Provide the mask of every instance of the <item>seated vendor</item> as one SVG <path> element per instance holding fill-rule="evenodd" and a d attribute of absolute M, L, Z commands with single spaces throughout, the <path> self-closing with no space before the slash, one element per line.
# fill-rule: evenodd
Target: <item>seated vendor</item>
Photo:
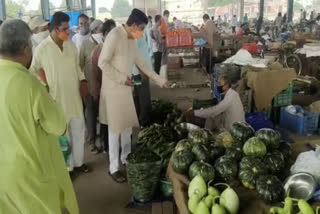
<path fill-rule="evenodd" d="M 223 100 L 218 103 L 217 105 L 206 109 L 196 110 L 194 111 L 194 115 L 202 118 L 206 119 L 206 128 L 213 131 L 218 130 L 224 129 L 229 130 L 233 123 L 240 121 L 245 121 L 245 115 L 243 105 L 239 96 L 237 92 L 231 88 L 231 84 L 229 80 L 226 76 L 221 76 L 218 81 L 218 89 L 224 96 Z"/>

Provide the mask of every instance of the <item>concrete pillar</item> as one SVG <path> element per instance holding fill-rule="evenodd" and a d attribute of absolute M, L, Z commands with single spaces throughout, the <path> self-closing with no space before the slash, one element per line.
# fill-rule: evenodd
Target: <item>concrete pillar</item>
<path fill-rule="evenodd" d="M 287 16 L 288 22 L 289 23 L 291 23 L 293 19 L 293 14 L 294 0 L 288 0 Z"/>
<path fill-rule="evenodd" d="M 91 5 L 92 15 L 95 19 L 96 17 L 96 0 L 91 0 Z"/>
<path fill-rule="evenodd" d="M 49 0 L 41 0 L 41 8 L 44 21 L 45 20 L 49 20 L 50 16 L 50 7 Z"/>
<path fill-rule="evenodd" d="M 86 5 L 86 0 L 81 0 L 81 5 L 80 6 L 82 13 L 87 13 L 86 8 L 87 8 Z"/>
<path fill-rule="evenodd" d="M 240 23 L 244 22 L 243 21 L 244 13 L 244 0 L 240 0 Z"/>
<path fill-rule="evenodd" d="M 73 9 L 73 1 L 71 0 L 66 0 L 67 8 L 68 11 L 72 11 Z"/>
<path fill-rule="evenodd" d="M 0 18 L 1 20 L 5 20 L 6 18 L 6 11 L 5 4 L 5 0 L 0 0 Z"/>
<path fill-rule="evenodd" d="M 263 21 L 264 13 L 264 0 L 260 0 L 259 9 L 259 17 L 263 18 L 262 19 Z"/>

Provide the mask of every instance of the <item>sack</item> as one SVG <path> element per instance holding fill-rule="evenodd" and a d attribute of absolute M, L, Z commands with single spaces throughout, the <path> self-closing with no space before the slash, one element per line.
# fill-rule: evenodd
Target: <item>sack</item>
<path fill-rule="evenodd" d="M 295 163 L 291 168 L 291 173 L 293 174 L 297 173 L 302 172 L 310 173 L 316 180 L 319 185 L 320 183 L 320 149 L 319 145 L 316 149 L 316 151 L 310 151 L 301 153 L 297 158 L 296 162 Z"/>

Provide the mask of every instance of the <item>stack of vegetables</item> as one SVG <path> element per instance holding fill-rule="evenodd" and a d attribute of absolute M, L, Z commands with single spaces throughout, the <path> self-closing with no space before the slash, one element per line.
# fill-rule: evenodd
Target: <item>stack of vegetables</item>
<path fill-rule="evenodd" d="M 176 105 L 170 102 L 162 100 L 152 100 L 152 113 L 151 111 L 152 119 L 152 124 L 159 124 L 164 125 L 170 127 L 174 127 L 177 123 L 181 123 L 181 112 L 177 107 Z"/>
<path fill-rule="evenodd" d="M 188 208 L 191 213 L 196 214 L 228 214 L 226 213 L 233 214 L 237 214 L 239 209 L 239 198 L 235 191 L 231 187 L 226 184 L 215 184 L 218 185 L 224 185 L 228 187 L 220 194 L 219 190 L 209 185 L 207 186 L 203 177 L 198 175 L 194 177 L 190 183 L 188 190 L 188 198 L 189 196 L 188 204 Z"/>
<path fill-rule="evenodd" d="M 283 185 L 278 176 L 284 169 L 287 161 L 291 155 L 291 147 L 285 143 L 281 143 L 281 136 L 279 132 L 269 129 L 262 129 L 256 132 L 247 123 L 241 122 L 236 122 L 232 127 L 229 132 L 224 132 L 215 137 L 205 130 L 200 130 L 189 133 L 189 139 L 182 140 L 177 145 L 173 154 L 172 166 L 175 171 L 187 175 L 191 179 L 199 175 L 207 182 L 212 180 L 225 182 L 230 184 L 236 181 L 240 181 L 247 189 L 256 189 L 259 197 L 269 203 L 282 201 L 284 197 L 284 190 Z"/>

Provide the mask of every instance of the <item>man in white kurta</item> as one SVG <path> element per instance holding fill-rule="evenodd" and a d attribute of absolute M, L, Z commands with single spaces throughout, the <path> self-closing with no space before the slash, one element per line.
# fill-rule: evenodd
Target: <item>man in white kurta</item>
<path fill-rule="evenodd" d="M 87 15 L 83 14 L 81 14 L 78 19 L 79 31 L 79 32 L 75 34 L 72 38 L 72 40 L 76 46 L 79 52 L 80 52 L 81 47 L 84 41 L 88 39 L 90 39 L 91 36 L 89 26 L 89 18 Z"/>
<path fill-rule="evenodd" d="M 148 22 L 147 18 L 144 13 L 139 10 L 134 9 L 128 20 L 126 25 L 122 25 L 115 28 L 109 33 L 105 40 L 98 64 L 103 71 L 102 78 L 102 83 L 100 105 L 100 120 L 107 123 L 109 127 L 109 145 L 110 173 L 113 179 L 117 182 L 125 182 L 124 176 L 120 173 L 119 152 L 119 139 L 121 136 L 121 142 L 122 150 L 120 158 L 123 164 L 127 163 L 126 159 L 131 150 L 131 139 L 132 127 L 138 127 L 139 124 L 136 112 L 132 93 L 133 89 L 133 84 L 131 79 L 133 66 L 135 63 L 140 70 L 160 86 L 168 87 L 168 83 L 154 72 L 151 69 L 144 60 L 137 48 L 135 39 L 140 38 L 143 34 L 144 27 Z"/>
<path fill-rule="evenodd" d="M 70 163 L 70 170 L 72 171 L 74 167 L 82 167 L 83 171 L 87 171 L 87 167 L 83 164 L 84 160 L 85 125 L 84 120 L 82 100 L 80 93 L 80 89 L 86 90 L 86 82 L 85 77 L 79 66 L 79 60 L 77 50 L 75 46 L 72 42 L 67 40 L 69 32 L 69 16 L 61 12 L 56 12 L 50 25 L 50 36 L 37 47 L 34 54 L 32 65 L 30 70 L 33 74 L 37 74 L 47 85 L 50 94 L 62 108 L 68 124 L 68 135 L 72 148 L 72 157 Z M 85 96 L 85 92 L 82 95 Z"/>
<path fill-rule="evenodd" d="M 211 129 L 222 129 L 229 130 L 234 122 L 245 121 L 245 115 L 242 103 L 238 93 L 231 88 L 230 87 L 230 83 L 225 75 L 219 78 L 219 83 L 218 89 L 225 95 L 222 101 L 218 105 L 205 109 L 198 110 L 194 111 L 195 116 L 207 119 L 206 120 L 206 128 Z"/>

